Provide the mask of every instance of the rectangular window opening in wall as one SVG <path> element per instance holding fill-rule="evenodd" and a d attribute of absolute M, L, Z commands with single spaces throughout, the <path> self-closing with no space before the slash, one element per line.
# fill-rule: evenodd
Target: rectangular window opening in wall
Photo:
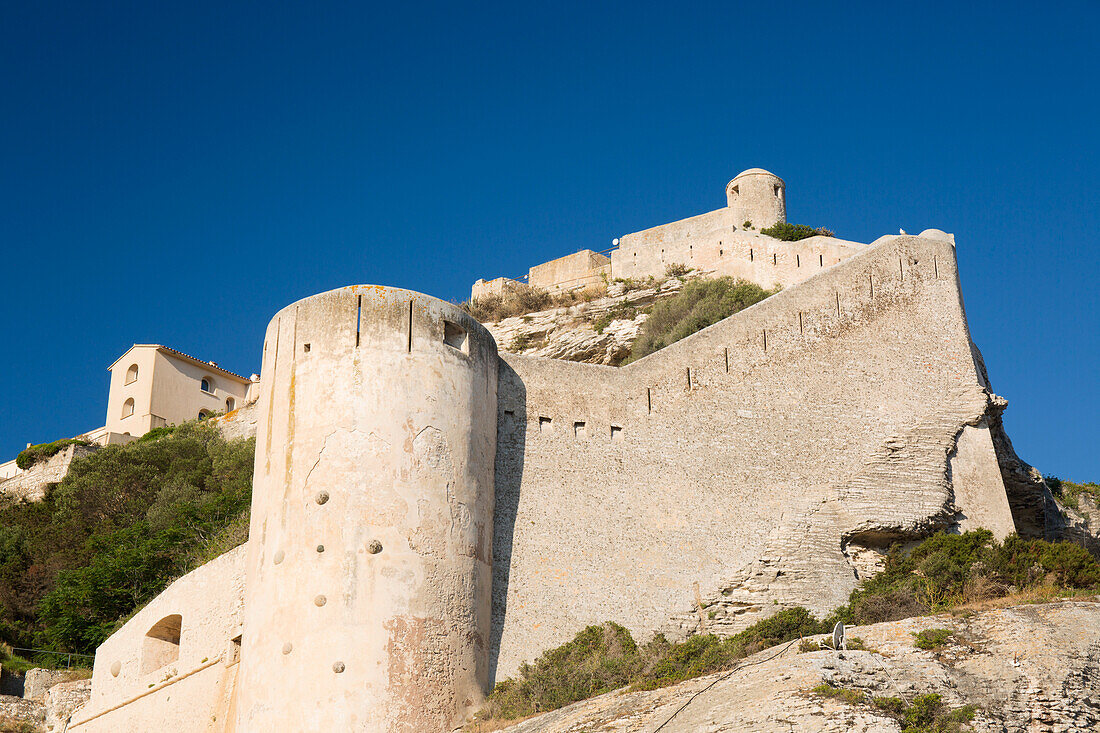
<path fill-rule="evenodd" d="M 819 267 L 822 266 L 823 266 L 823 255 L 819 255 Z"/>
<path fill-rule="evenodd" d="M 623 427 L 616 425 L 610 425 L 610 437 L 612 442 L 615 443 L 622 442 L 623 438 Z"/>
<path fill-rule="evenodd" d="M 444 321 L 444 340 L 445 344 L 463 352 L 467 351 L 468 338 L 466 330 L 460 326 L 449 321 Z"/>
<path fill-rule="evenodd" d="M 540 433 L 550 433 L 552 430 L 552 418 L 544 416 L 540 416 L 538 419 Z"/>
<path fill-rule="evenodd" d="M 581 421 L 575 421 L 573 425 L 574 429 L 574 436 L 577 438 L 584 438 L 586 435 L 586 427 L 585 422 Z"/>
<path fill-rule="evenodd" d="M 311 348 L 311 347 L 310 343 L 304 343 L 303 345 L 303 349 L 304 353 L 309 353 Z"/>
<path fill-rule="evenodd" d="M 230 666 L 239 662 L 240 658 L 240 652 L 241 648 L 242 636 L 239 635 L 231 639 L 227 662 L 227 666 Z"/>
<path fill-rule="evenodd" d="M 773 265 L 777 265 L 777 253 L 773 253 Z"/>
<path fill-rule="evenodd" d="M 796 254 L 796 267 L 800 267 L 800 255 Z"/>
<path fill-rule="evenodd" d="M 719 249 L 719 256 L 722 256 L 723 254 L 723 250 L 721 249 Z"/>

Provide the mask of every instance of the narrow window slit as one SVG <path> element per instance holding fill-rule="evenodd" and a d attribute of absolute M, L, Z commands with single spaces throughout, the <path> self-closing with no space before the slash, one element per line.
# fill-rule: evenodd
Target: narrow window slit
<path fill-rule="evenodd" d="M 647 398 L 647 413 L 651 414 L 652 410 L 651 388 L 646 388 Z"/>
<path fill-rule="evenodd" d="M 823 255 L 820 255 L 819 253 L 819 267 L 823 267 Z"/>
<path fill-rule="evenodd" d="M 687 389 L 690 390 L 692 389 L 691 375 L 691 371 L 690 367 L 686 368 L 687 384 Z"/>
<path fill-rule="evenodd" d="M 839 292 L 838 291 L 835 293 L 836 299 L 836 313 L 838 317 L 841 315 L 840 308 Z"/>
<path fill-rule="evenodd" d="M 356 348 L 360 346 L 361 315 L 362 307 L 362 296 L 361 294 L 357 296 L 357 310 L 356 321 L 355 344 Z"/>
<path fill-rule="evenodd" d="M 409 300 L 408 317 L 407 344 L 407 352 L 411 354 L 412 338 L 413 310 L 413 301 Z"/>
<path fill-rule="evenodd" d="M 575 438 L 584 438 L 586 435 L 586 427 L 584 421 L 574 421 L 574 434 Z"/>
<path fill-rule="evenodd" d="M 935 256 L 933 257 L 934 271 L 934 275 L 937 280 L 938 278 L 938 264 L 937 257 Z"/>
<path fill-rule="evenodd" d="M 804 334 L 804 327 L 803 316 L 802 312 L 799 312 L 798 315 L 800 330 L 800 334 Z"/>
<path fill-rule="evenodd" d="M 873 275 L 869 274 L 870 296 L 872 299 L 874 296 Z"/>
<path fill-rule="evenodd" d="M 623 438 L 623 428 L 620 426 L 612 424 L 610 427 L 610 434 L 611 442 L 616 443 L 622 442 Z"/>
<path fill-rule="evenodd" d="M 763 347 L 766 352 L 767 349 L 767 335 L 766 330 L 765 328 L 762 332 L 763 336 Z"/>
<path fill-rule="evenodd" d="M 724 349 L 725 371 L 727 373 L 729 373 L 729 358 L 728 347 Z"/>

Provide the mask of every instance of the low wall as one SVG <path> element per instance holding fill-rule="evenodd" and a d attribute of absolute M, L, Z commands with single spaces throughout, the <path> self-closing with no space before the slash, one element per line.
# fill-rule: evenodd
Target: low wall
<path fill-rule="evenodd" d="M 79 445 L 70 445 L 44 461 L 39 462 L 10 478 L 0 482 L 0 495 L 28 502 L 40 501 L 44 497 L 47 486 L 61 481 L 67 474 L 73 460 L 88 455 L 94 451 L 94 447 L 87 447 Z"/>
<path fill-rule="evenodd" d="M 173 732 L 209 731 L 215 718 L 226 721 L 233 694 L 239 657 L 243 597 L 245 544 L 175 581 L 97 649 L 89 702 L 74 715 L 68 730 L 74 733 L 161 730 L 166 721 L 172 721 Z M 178 643 L 174 651 L 159 630 L 165 628 L 164 621 L 178 616 Z"/>
<path fill-rule="evenodd" d="M 609 272 L 610 258 L 590 250 L 583 250 L 530 268 L 528 280 L 528 285 L 551 291 L 566 291 L 586 288 L 603 282 L 603 274 Z"/>
<path fill-rule="evenodd" d="M 505 277 L 499 277 L 488 281 L 480 279 L 473 284 L 471 292 L 471 300 L 475 300 L 489 296 L 501 296 L 528 287 L 525 283 Z"/>

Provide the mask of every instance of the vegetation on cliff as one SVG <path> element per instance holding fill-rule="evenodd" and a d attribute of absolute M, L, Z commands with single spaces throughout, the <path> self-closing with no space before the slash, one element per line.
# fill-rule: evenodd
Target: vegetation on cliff
<path fill-rule="evenodd" d="M 15 646 L 90 653 L 126 618 L 183 573 L 246 540 L 254 455 L 254 439 L 226 442 L 213 427 L 190 422 L 149 440 L 104 448 L 91 455 L 74 461 L 66 478 L 48 489 L 43 502 L 29 503 L 10 502 L 0 507 L 0 639 Z"/>
<path fill-rule="evenodd" d="M 25 470 L 30 468 L 36 463 L 44 461 L 60 452 L 70 445 L 88 446 L 92 444 L 82 438 L 69 438 L 55 441 L 48 443 L 33 445 L 28 447 L 19 453 L 16 458 L 16 464 L 18 468 Z"/>
<path fill-rule="evenodd" d="M 697 332 L 774 294 L 777 290 L 766 290 L 753 283 L 726 276 L 714 279 L 691 280 L 675 295 L 655 303 L 625 363 L 636 360 Z"/>
<path fill-rule="evenodd" d="M 989 600 L 1030 588 L 1046 588 L 1052 597 L 1100 587 L 1100 563 L 1080 545 L 1021 539 L 1014 535 L 998 543 L 987 529 L 956 535 L 937 533 L 907 553 L 897 544 L 889 551 L 883 571 L 860 584 L 847 605 L 835 610 L 827 619 L 817 620 L 803 607 L 788 608 L 724 640 L 712 635 L 697 635 L 674 645 L 660 635 L 640 647 L 625 628 L 615 623 L 587 627 L 568 643 L 543 653 L 533 664 L 522 664 L 517 677 L 498 682 L 481 714 L 482 719 L 516 719 L 543 712 L 629 685 L 637 689 L 653 689 L 734 666 L 738 661 L 765 648 L 801 637 L 830 632 L 836 622 L 868 624 L 946 610 L 963 604 Z M 950 723 L 965 722 L 966 713 L 949 711 L 933 698 L 888 710 L 911 731 L 954 730 Z M 932 631 L 915 641 L 934 649 L 945 640 Z"/>

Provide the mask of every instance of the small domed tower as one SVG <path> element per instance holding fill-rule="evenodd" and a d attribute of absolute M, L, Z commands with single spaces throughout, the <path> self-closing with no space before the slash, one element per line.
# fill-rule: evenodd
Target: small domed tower
<path fill-rule="evenodd" d="M 728 207 L 734 210 L 735 225 L 739 227 L 746 221 L 751 221 L 753 227 L 758 230 L 786 221 L 785 196 L 785 184 L 782 179 L 767 171 L 759 168 L 752 168 L 742 172 L 727 184 L 726 191 Z"/>
<path fill-rule="evenodd" d="M 356 286 L 314 295 L 282 309 L 272 320 L 265 336 L 246 583 L 246 605 L 237 701 L 237 731 L 404 731 L 443 732 L 460 728 L 483 699 L 488 679 L 498 356 L 490 333 L 457 306 L 413 292 L 373 286 Z"/>

